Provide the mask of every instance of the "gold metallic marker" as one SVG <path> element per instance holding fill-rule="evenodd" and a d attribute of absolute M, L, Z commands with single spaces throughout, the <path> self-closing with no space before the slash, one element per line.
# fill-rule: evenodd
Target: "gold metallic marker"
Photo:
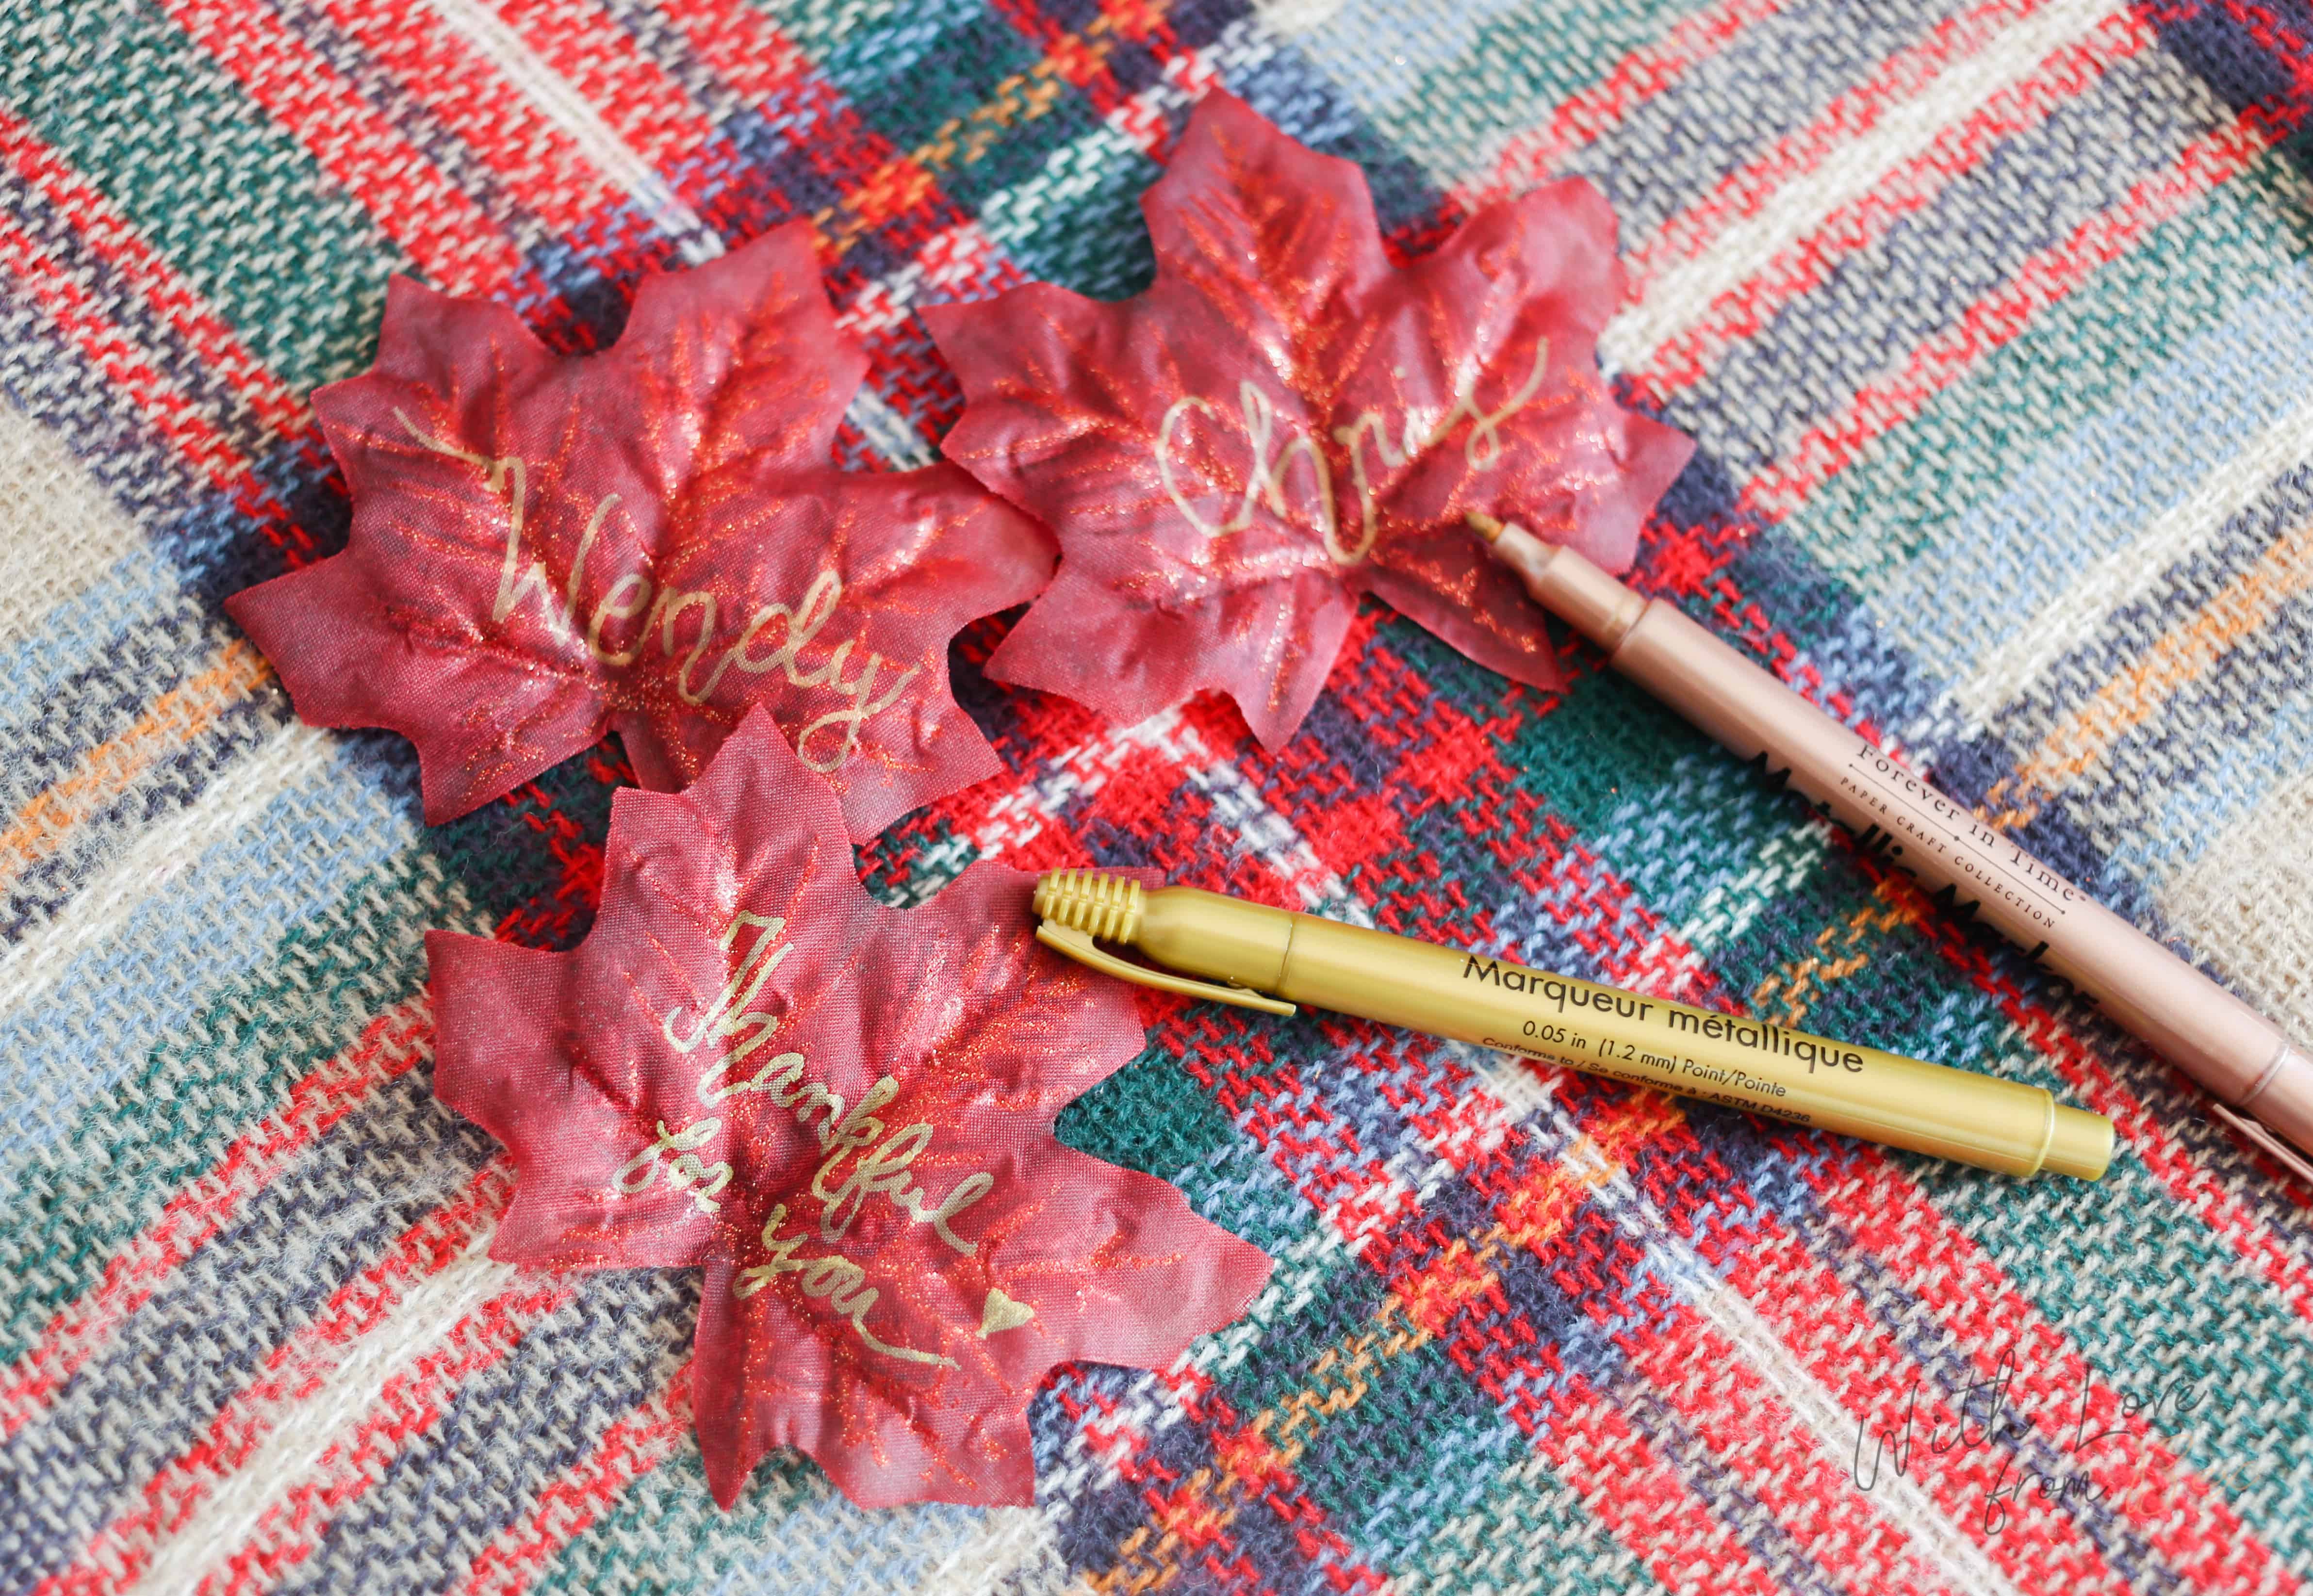
<path fill-rule="evenodd" d="M 1289 1016 L 1297 1002 L 1491 1048 L 2022 1177 L 2045 1169 L 2094 1180 L 2110 1162 L 2114 1130 L 2104 1117 L 2058 1105 L 2048 1091 L 1556 975 L 1413 940 L 1180 886 L 1145 891 L 1137 881 L 1094 872 L 1057 871 L 1041 876 L 1033 898 L 1038 940 L 1091 968 L 1148 986 Z M 1103 950 L 1096 941 L 1133 946 L 1169 969 L 1154 969 Z"/>

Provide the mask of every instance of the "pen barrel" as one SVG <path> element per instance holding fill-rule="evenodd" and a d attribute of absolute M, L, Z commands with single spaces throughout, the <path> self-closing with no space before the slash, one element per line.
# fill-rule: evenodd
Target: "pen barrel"
<path fill-rule="evenodd" d="M 1268 993 L 1294 1002 L 1510 1052 L 2022 1177 L 2045 1168 L 2090 1179 L 2101 1175 L 2110 1157 L 2112 1129 L 2104 1118 L 2059 1105 L 2045 1090 L 1608 987 L 1456 950 L 1178 886 L 1136 896 L 1116 934 L 1171 969 Z"/>
<path fill-rule="evenodd" d="M 2048 1169 L 2092 1179 L 2109 1160 L 2112 1130 L 2103 1118 L 2063 1107 L 2042 1088 L 1978 1074 L 1752 1020 L 1726 1015 L 1312 916 L 1296 916 L 1276 995 L 1292 1001 L 1517 1054 L 2017 1176 Z"/>
<path fill-rule="evenodd" d="M 1672 606 L 1655 600 L 1623 634 L 1611 656 L 1613 664 L 1740 757 L 1759 760 L 1771 779 L 1781 778 L 1857 835 L 1868 850 L 1915 877 L 1947 911 L 1983 920 L 2062 978 L 2227 1102 L 2282 1109 L 2279 1091 L 2259 1098 L 2290 1055 L 2284 1033 L 2245 1004 L 2012 842 L 2003 831 L 1897 764 Z M 2309 1127 L 2284 1122 L 2278 1127 L 2302 1139 Z"/>

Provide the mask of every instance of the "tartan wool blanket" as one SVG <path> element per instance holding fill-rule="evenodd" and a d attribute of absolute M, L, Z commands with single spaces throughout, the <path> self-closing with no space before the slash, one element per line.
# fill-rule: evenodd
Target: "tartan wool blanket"
<path fill-rule="evenodd" d="M 222 600 L 342 545 L 348 508 L 307 396 L 369 362 L 391 273 L 506 303 L 558 349 L 610 342 L 638 281 L 808 217 L 836 311 L 874 357 L 836 452 L 862 472 L 928 462 L 962 400 L 917 311 L 1036 278 L 1121 298 L 1151 269 L 1139 208 L 1200 93 L 1224 86 L 1309 145 L 1359 162 L 1400 256 L 1420 255 L 1487 198 L 1579 174 L 1616 209 L 1631 292 L 1600 348 L 1619 395 L 1700 444 L 1645 531 L 1636 574 L 2308 1039 L 2313 1030 L 2313 3 L 2271 0 L 0 0 L 0 1591 L 84 1592 L 2285 1592 L 2313 1581 L 2313 1201 L 2209 1118 L 2189 1084 L 2015 951 L 1949 918 L 1842 834 L 1571 646 L 1562 693 L 1510 687 L 1370 600 L 1306 726 L 1271 751 L 1217 698 L 1127 727 L 981 675 L 1001 617 L 954 645 L 956 688 L 1008 772 L 897 822 L 858 855 L 871 892 L 921 903 L 972 861 L 1130 866 L 2039 1084 L 2116 1120 L 2121 1147 L 2105 1181 L 2011 1180 L 1366 1025 L 1166 1003 L 1139 1059 L 1061 1115 L 1064 1141 L 1163 1179 L 1277 1264 L 1247 1315 L 1160 1373 L 1070 1365 L 1035 1397 L 1036 1506 L 856 1510 L 807 1460 L 778 1453 L 727 1513 L 708 1499 L 688 1407 L 695 1273 L 521 1271 L 487 1254 L 513 1181 L 501 1148 L 436 1102 L 423 934 L 439 927 L 567 949 L 591 924 L 611 791 L 632 778 L 613 740 L 452 824 L 425 826 L 407 742 L 304 727 Z"/>

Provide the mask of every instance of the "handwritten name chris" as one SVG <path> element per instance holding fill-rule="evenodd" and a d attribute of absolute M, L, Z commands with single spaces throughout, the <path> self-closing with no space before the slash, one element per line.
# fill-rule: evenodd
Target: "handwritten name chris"
<path fill-rule="evenodd" d="M 1200 396 L 1174 399 L 1162 417 L 1153 451 L 1160 480 L 1175 509 L 1201 535 L 1210 539 L 1247 529 L 1261 505 L 1280 520 L 1291 520 L 1295 512 L 1287 492 L 1299 469 L 1323 545 L 1335 564 L 1353 566 L 1367 558 L 1379 533 L 1375 476 L 1402 469 L 1444 443 L 1465 422 L 1470 425 L 1463 445 L 1464 465 L 1471 472 L 1491 470 L 1502 458 L 1501 425 L 1532 407 L 1546 378 L 1550 340 L 1537 339 L 1529 373 L 1499 408 L 1488 411 L 1475 403 L 1476 370 L 1464 373 L 1447 407 L 1431 422 L 1417 406 L 1402 414 L 1394 436 L 1381 409 L 1370 407 L 1331 431 L 1331 440 L 1345 452 L 1355 498 L 1355 531 L 1349 534 L 1327 448 L 1307 433 L 1280 423 L 1276 403 L 1252 380 L 1240 381 L 1235 425 L 1243 434 L 1247 452 L 1239 502 L 1226 520 L 1215 522 L 1200 511 L 1180 481 L 1180 432 L 1192 414 L 1229 424 L 1225 407 Z M 1554 397 L 1537 408 L 1537 415 L 1574 401 L 1570 393 Z"/>
<path fill-rule="evenodd" d="M 602 591 L 580 626 L 580 592 L 594 545 L 609 515 L 624 512 L 617 493 L 605 494 L 592 508 L 565 582 L 558 588 L 540 557 L 523 561 L 525 524 L 530 504 L 529 464 L 519 456 L 484 456 L 427 432 L 397 408 L 396 417 L 420 446 L 479 469 L 484 488 L 506 505 L 506 540 L 490 620 L 500 627 L 527 601 L 556 636 L 601 664 L 623 670 L 652 652 L 673 662 L 675 690 L 689 705 L 706 703 L 734 669 L 744 676 L 778 675 L 791 686 L 822 691 L 839 702 L 800 727 L 794 742 L 805 764 L 825 774 L 840 769 L 856 754 L 865 723 L 901 698 L 921 671 L 921 663 L 903 667 L 873 651 L 854 665 L 852 640 L 840 641 L 814 665 L 803 658 L 841 604 L 843 583 L 834 570 L 821 570 L 794 605 L 770 601 L 756 608 L 727 643 L 721 637 L 717 600 L 712 592 L 655 583 L 646 571 L 625 571 Z"/>

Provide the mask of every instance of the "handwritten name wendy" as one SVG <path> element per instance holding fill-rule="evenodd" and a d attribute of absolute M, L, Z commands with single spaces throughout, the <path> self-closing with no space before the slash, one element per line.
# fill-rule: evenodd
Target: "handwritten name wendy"
<path fill-rule="evenodd" d="M 971 1172 L 935 1199 L 909 1173 L 932 1143 L 935 1127 L 926 1120 L 894 1126 L 877 1115 L 901 1090 L 893 1076 L 881 1076 L 853 1104 L 810 1075 L 804 1054 L 789 1051 L 772 1056 L 743 1078 L 742 1067 L 770 1040 L 778 1022 L 752 1007 L 765 982 L 795 947 L 784 940 L 785 918 L 738 911 L 726 928 L 718 944 L 730 951 L 752 933 L 734 970 L 713 1004 L 689 1022 L 681 1007 L 664 1016 L 661 1035 L 685 1056 L 711 1044 L 712 1060 L 699 1076 L 695 1094 L 710 1110 L 743 1095 L 759 1095 L 782 1109 L 818 1144 L 822 1158 L 807 1189 L 821 1206 L 818 1236 L 836 1250 L 803 1253 L 804 1236 L 781 1233 L 789 1223 L 787 1205 L 775 1206 L 761 1233 L 769 1261 L 741 1271 L 733 1291 L 749 1296 L 780 1274 L 795 1274 L 805 1295 L 826 1300 L 871 1350 L 912 1362 L 954 1365 L 954 1359 L 882 1341 L 866 1328 L 866 1316 L 880 1297 L 863 1267 L 840 1248 L 866 1203 L 880 1200 L 963 1256 L 974 1255 L 978 1244 L 956 1233 L 953 1223 L 992 1190 L 995 1177 L 984 1171 Z M 614 1173 L 612 1186 L 622 1196 L 640 1195 L 659 1184 L 687 1193 L 700 1214 L 717 1213 L 734 1173 L 727 1162 L 705 1162 L 699 1153 L 724 1128 L 719 1112 L 675 1130 L 658 1121 L 654 1141 Z"/>
<path fill-rule="evenodd" d="M 1335 564 L 1352 566 L 1365 560 L 1378 536 L 1376 475 L 1400 470 L 1445 443 L 1467 422 L 1462 452 L 1471 473 L 1489 471 L 1499 463 L 1503 452 L 1502 425 L 1532 408 L 1538 416 L 1575 401 L 1569 392 L 1535 403 L 1546 378 L 1550 343 L 1543 338 L 1535 344 L 1531 371 L 1500 407 L 1488 411 L 1475 402 L 1476 371 L 1464 373 L 1447 408 L 1431 422 L 1418 406 L 1402 414 L 1394 435 L 1382 409 L 1370 407 L 1331 431 L 1331 438 L 1346 454 L 1356 511 L 1355 537 L 1345 542 L 1343 509 L 1327 451 L 1312 434 L 1281 422 L 1274 401 L 1251 380 L 1240 381 L 1236 423 L 1247 449 L 1240 501 L 1226 521 L 1210 522 L 1183 491 L 1178 474 L 1181 429 L 1193 413 L 1229 423 L 1225 407 L 1196 395 L 1176 399 L 1163 414 L 1153 452 L 1160 479 L 1175 509 L 1209 539 L 1246 529 L 1262 505 L 1280 520 L 1291 522 L 1296 513 L 1288 494 L 1297 470 L 1305 479 L 1322 542 Z"/>
<path fill-rule="evenodd" d="M 865 723 L 899 700 L 921 671 L 920 663 L 903 668 L 871 651 L 854 666 L 852 640 L 839 641 L 816 664 L 806 666 L 803 657 L 842 603 L 842 581 L 833 570 L 820 571 L 796 603 L 768 602 L 756 608 L 727 645 L 718 639 L 718 606 L 714 593 L 655 583 L 644 571 L 623 572 L 600 594 L 581 627 L 579 592 L 595 542 L 609 515 L 623 512 L 617 493 L 604 494 L 589 514 L 566 581 L 558 590 L 540 558 L 523 562 L 525 522 L 531 499 L 525 460 L 474 453 L 426 431 L 398 408 L 396 417 L 420 446 L 479 469 L 484 488 L 506 505 L 506 540 L 491 616 L 498 626 L 529 600 L 553 633 L 602 664 L 623 670 L 652 652 L 677 664 L 673 677 L 677 693 L 690 705 L 704 704 L 734 669 L 745 677 L 776 673 L 793 687 L 820 690 L 839 702 L 802 726 L 795 740 L 796 752 L 813 769 L 827 774 L 841 768 L 856 753 Z M 610 636 L 633 623 L 623 647 Z"/>

